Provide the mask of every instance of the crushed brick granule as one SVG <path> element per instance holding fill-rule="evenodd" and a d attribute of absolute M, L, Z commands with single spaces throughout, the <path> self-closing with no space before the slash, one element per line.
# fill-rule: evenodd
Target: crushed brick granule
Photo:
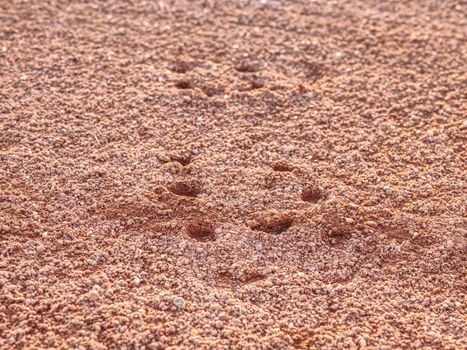
<path fill-rule="evenodd" d="M 39 1 L 5 0 L 0 1 L 0 349 L 466 349 L 466 278 L 467 236 L 466 228 L 467 20 L 465 1 L 286 0 Z"/>

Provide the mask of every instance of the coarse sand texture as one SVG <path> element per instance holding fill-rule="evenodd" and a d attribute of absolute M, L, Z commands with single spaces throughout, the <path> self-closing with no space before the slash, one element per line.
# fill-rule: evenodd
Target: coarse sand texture
<path fill-rule="evenodd" d="M 465 1 L 287 0 L 106 0 L 0 0 L 0 350 L 39 349 L 128 350 L 183 349 L 467 349 L 467 185 L 467 6 Z"/>

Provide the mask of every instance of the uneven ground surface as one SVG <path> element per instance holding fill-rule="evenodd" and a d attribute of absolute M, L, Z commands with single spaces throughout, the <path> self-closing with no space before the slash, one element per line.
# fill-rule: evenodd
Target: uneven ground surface
<path fill-rule="evenodd" d="M 463 1 L 404 1 L 397 3 L 378 1 L 109 1 L 0 1 L 0 349 L 151 349 L 178 348 L 287 349 L 292 348 L 457 349 L 466 348 L 466 243 L 465 216 L 467 105 L 466 86 L 467 18 Z"/>

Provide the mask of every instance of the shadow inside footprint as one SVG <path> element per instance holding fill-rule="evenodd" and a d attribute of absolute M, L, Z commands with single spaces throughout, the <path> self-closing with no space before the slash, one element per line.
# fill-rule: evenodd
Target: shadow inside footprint
<path fill-rule="evenodd" d="M 180 80 L 175 82 L 175 87 L 179 89 L 192 89 L 193 87 L 193 85 L 191 81 L 187 80 Z"/>
<path fill-rule="evenodd" d="M 293 218 L 283 215 L 281 216 L 275 216 L 258 219 L 251 227 L 253 230 L 265 232 L 270 234 L 274 234 L 278 235 L 283 233 L 291 227 L 293 223 Z"/>
<path fill-rule="evenodd" d="M 187 154 L 174 154 L 170 155 L 170 160 L 176 162 L 180 163 L 182 166 L 186 166 L 190 164 L 192 162 L 192 158 L 191 155 Z"/>
<path fill-rule="evenodd" d="M 325 198 L 326 196 L 324 192 L 319 187 L 313 186 L 309 186 L 302 191 L 301 198 L 303 201 L 312 203 L 316 203 L 320 200 Z"/>
<path fill-rule="evenodd" d="M 272 164 L 272 168 L 274 171 L 283 172 L 290 172 L 294 170 L 294 167 L 290 165 L 283 161 L 279 161 Z"/>
<path fill-rule="evenodd" d="M 202 189 L 202 184 L 198 181 L 193 180 L 189 181 L 178 181 L 171 184 L 168 188 L 171 192 L 179 196 L 193 197 L 193 198 L 198 196 Z"/>
<path fill-rule="evenodd" d="M 213 222 L 209 220 L 196 219 L 188 222 L 185 226 L 186 232 L 189 237 L 201 242 L 215 241 L 215 226 Z"/>

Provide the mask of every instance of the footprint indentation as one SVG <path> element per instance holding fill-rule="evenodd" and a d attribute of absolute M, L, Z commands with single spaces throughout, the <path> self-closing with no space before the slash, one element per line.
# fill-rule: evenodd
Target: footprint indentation
<path fill-rule="evenodd" d="M 301 196 L 301 199 L 306 202 L 316 203 L 322 199 L 324 199 L 326 195 L 325 194 L 319 187 L 314 186 L 310 186 L 303 189 Z"/>
<path fill-rule="evenodd" d="M 193 65 L 191 63 L 182 61 L 176 61 L 170 68 L 170 70 L 177 73 L 182 73 L 180 74 L 186 73 L 191 70 Z"/>
<path fill-rule="evenodd" d="M 181 196 L 192 197 L 196 197 L 200 193 L 202 189 L 202 184 L 198 181 L 192 180 L 190 181 L 178 181 L 171 184 L 168 188 L 171 192 L 177 195 Z"/>
<path fill-rule="evenodd" d="M 193 87 L 193 85 L 191 81 L 187 80 L 180 80 L 175 82 L 175 87 L 179 89 L 192 89 Z"/>
<path fill-rule="evenodd" d="M 265 82 L 263 80 L 255 79 L 251 81 L 250 82 L 250 89 L 253 90 L 260 89 L 265 87 Z"/>
<path fill-rule="evenodd" d="M 250 284 L 264 280 L 267 276 L 261 272 L 253 271 L 245 274 L 243 281 L 246 284 Z"/>
<path fill-rule="evenodd" d="M 177 162 L 184 166 L 186 166 L 190 164 L 192 160 L 192 159 L 191 155 L 187 154 L 183 155 L 178 154 L 174 154 L 169 157 L 171 161 Z"/>
<path fill-rule="evenodd" d="M 196 219 L 188 222 L 185 226 L 186 232 L 189 237 L 201 242 L 215 241 L 215 226 L 213 222 L 209 220 Z"/>
<path fill-rule="evenodd" d="M 277 162 L 276 161 L 273 165 L 272 163 L 272 168 L 274 171 L 283 172 L 290 172 L 294 170 L 294 167 L 291 166 L 285 162 L 281 161 Z"/>
<path fill-rule="evenodd" d="M 245 62 L 242 62 L 234 67 L 235 70 L 239 72 L 246 73 L 252 73 L 257 72 L 260 70 L 258 64 L 249 63 Z"/>
<path fill-rule="evenodd" d="M 265 232 L 270 234 L 274 234 L 278 235 L 283 233 L 291 227 L 293 223 L 293 218 L 286 215 L 282 215 L 280 216 L 275 216 L 263 218 L 260 219 L 251 226 L 253 230 Z"/>

